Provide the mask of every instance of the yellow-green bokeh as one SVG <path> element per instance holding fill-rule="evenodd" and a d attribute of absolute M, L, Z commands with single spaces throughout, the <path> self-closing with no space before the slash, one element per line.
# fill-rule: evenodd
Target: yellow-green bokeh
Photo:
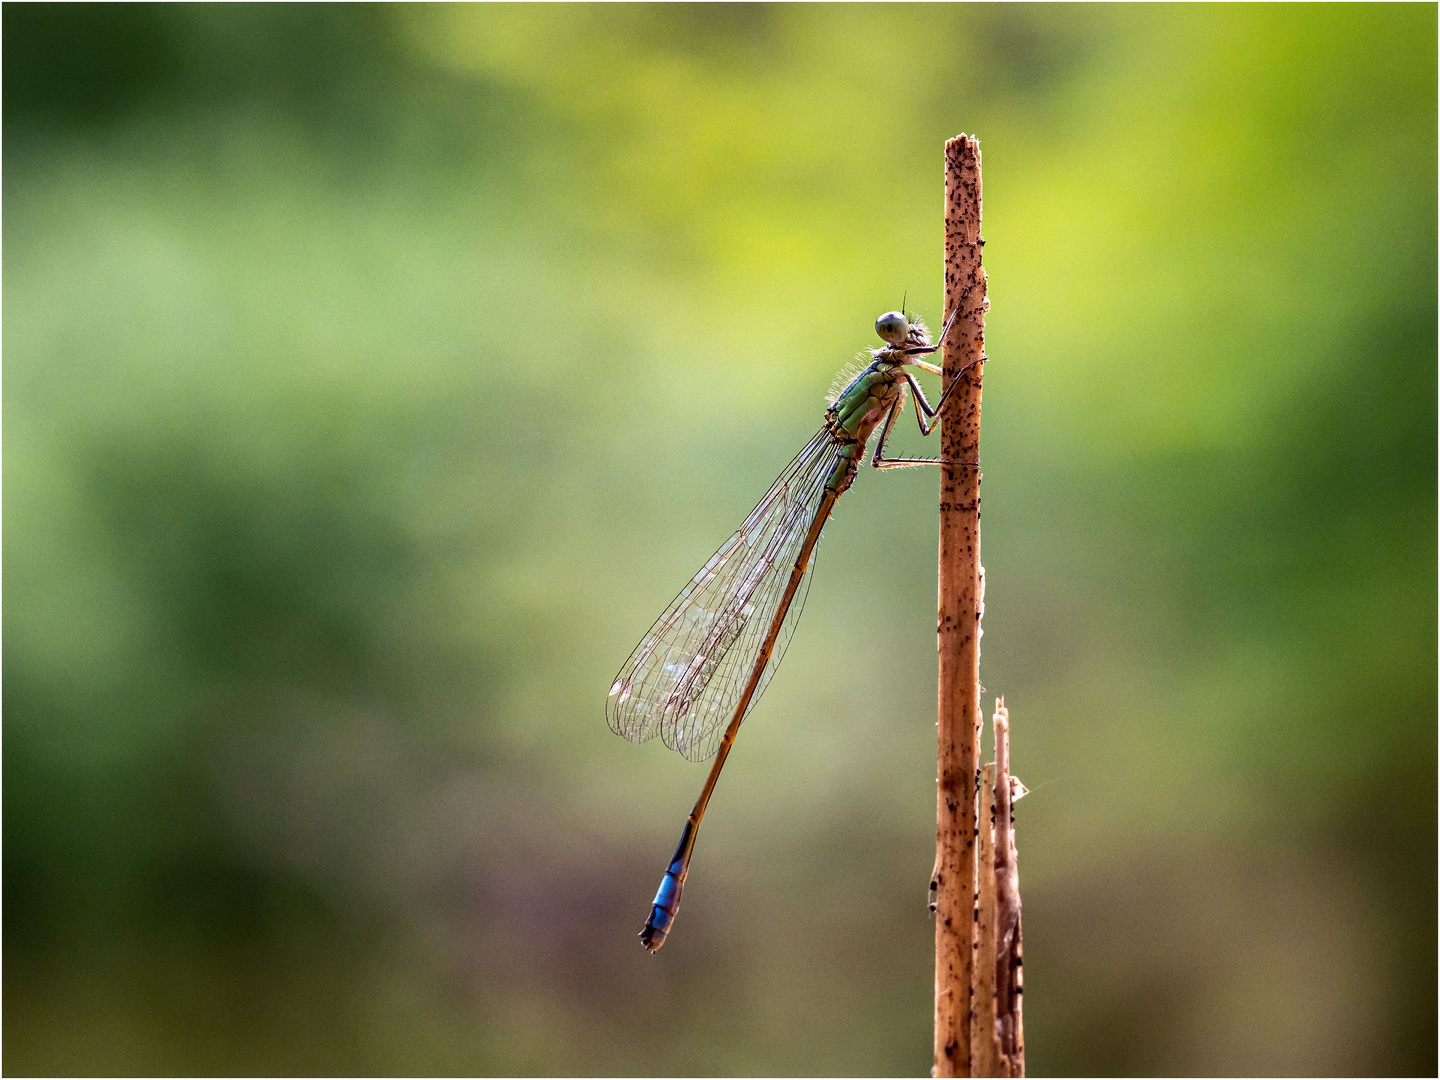
<path fill-rule="evenodd" d="M 827 530 L 804 622 L 715 795 L 673 940 L 652 958 L 634 940 L 703 770 L 609 734 L 603 696 L 632 645 L 820 422 L 824 390 L 901 297 L 934 322 L 940 299 L 942 142 L 962 130 L 982 139 L 990 302 L 985 400 L 985 686 L 1011 707 L 1015 770 L 1034 792 L 1019 807 L 1030 1072 L 1037 1074 L 1433 1074 L 1436 1061 L 1436 10 L 1428 5 L 1139 6 L 873 5 L 86 6 L 4 6 L 5 1066 L 8 1073 L 921 1074 L 929 1068 L 936 478 L 925 471 L 862 475 Z"/>

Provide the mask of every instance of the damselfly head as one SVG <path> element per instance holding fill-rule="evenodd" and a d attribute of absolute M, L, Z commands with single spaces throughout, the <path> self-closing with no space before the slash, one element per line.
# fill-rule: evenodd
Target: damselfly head
<path fill-rule="evenodd" d="M 876 334 L 888 344 L 894 346 L 899 346 L 905 343 L 910 333 L 910 324 L 904 313 L 899 311 L 890 311 L 880 316 L 876 323 Z"/>

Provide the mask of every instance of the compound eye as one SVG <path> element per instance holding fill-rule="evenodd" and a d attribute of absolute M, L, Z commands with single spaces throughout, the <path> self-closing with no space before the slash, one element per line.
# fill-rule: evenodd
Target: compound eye
<path fill-rule="evenodd" d="M 876 323 L 876 332 L 879 337 L 891 345 L 899 345 L 908 338 L 910 327 L 907 319 L 902 312 L 892 311 L 881 315 Z"/>

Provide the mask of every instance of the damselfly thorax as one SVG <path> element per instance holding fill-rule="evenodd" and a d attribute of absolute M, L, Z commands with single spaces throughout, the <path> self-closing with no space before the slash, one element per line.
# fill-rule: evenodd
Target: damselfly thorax
<path fill-rule="evenodd" d="M 858 444 L 861 453 L 874 429 L 892 409 L 902 411 L 907 390 L 904 378 L 904 360 L 887 357 L 878 357 L 848 384 L 826 414 L 827 426 L 835 437 L 843 441 Z"/>

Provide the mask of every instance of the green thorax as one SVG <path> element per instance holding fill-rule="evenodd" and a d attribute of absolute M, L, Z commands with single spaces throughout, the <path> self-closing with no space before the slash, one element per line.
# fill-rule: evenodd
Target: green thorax
<path fill-rule="evenodd" d="M 877 354 L 873 362 L 848 384 L 827 412 L 827 423 L 832 433 L 848 441 L 854 440 L 862 446 L 880 421 L 903 391 L 903 362 L 898 356 L 891 360 L 888 349 Z"/>

